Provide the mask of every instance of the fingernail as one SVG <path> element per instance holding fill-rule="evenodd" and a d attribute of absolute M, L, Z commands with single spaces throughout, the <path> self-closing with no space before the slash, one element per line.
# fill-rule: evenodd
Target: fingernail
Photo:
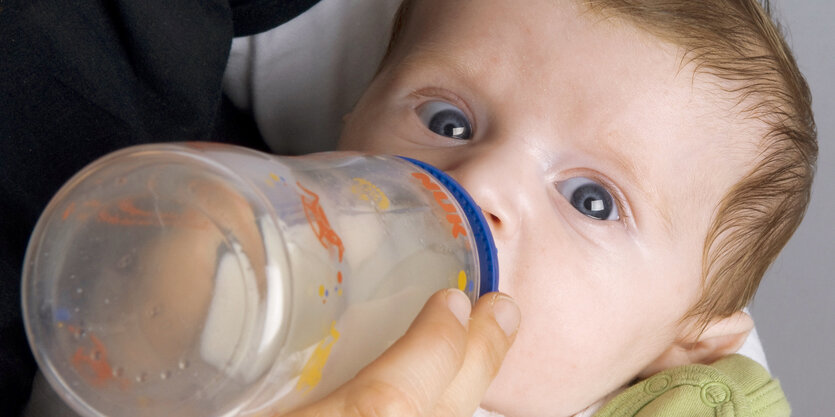
<path fill-rule="evenodd" d="M 469 318 L 471 310 L 471 304 L 469 299 L 462 291 L 455 289 L 451 289 L 446 291 L 446 298 L 449 310 L 452 312 L 462 325 L 466 328 L 468 327 Z"/>
<path fill-rule="evenodd" d="M 517 305 L 514 300 L 506 296 L 500 295 L 494 296 L 492 305 L 494 317 L 497 323 L 508 337 L 515 333 L 519 326 L 521 313 Z"/>

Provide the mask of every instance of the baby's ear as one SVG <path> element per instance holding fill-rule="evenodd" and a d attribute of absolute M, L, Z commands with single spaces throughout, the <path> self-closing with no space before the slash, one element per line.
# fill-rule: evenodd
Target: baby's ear
<path fill-rule="evenodd" d="M 644 378 L 666 369 L 694 363 L 711 364 L 722 357 L 736 352 L 744 343 L 754 326 L 752 318 L 746 313 L 741 310 L 728 317 L 711 320 L 702 333 L 698 333 L 698 324 L 697 319 L 683 326 L 681 333 L 674 343 L 645 369 L 640 373 L 639 377 Z"/>

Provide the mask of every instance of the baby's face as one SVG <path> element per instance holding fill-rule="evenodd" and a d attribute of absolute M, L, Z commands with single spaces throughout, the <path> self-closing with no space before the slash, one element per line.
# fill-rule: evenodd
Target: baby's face
<path fill-rule="evenodd" d="M 522 309 L 522 323 L 515 343 L 482 405 L 512 416 L 570 415 L 585 408 L 642 373 L 691 328 L 679 321 L 699 297 L 703 245 L 711 216 L 722 195 L 744 174 L 750 154 L 748 147 L 726 145 L 739 130 L 726 115 L 730 108 L 714 86 L 681 65 L 680 50 L 624 23 L 617 23 L 583 11 L 569 1 L 427 0 L 418 3 L 396 50 L 349 117 L 341 140 L 341 148 L 404 155 L 430 162 L 458 179 L 484 210 L 496 240 L 500 262 L 500 290 L 512 294 Z"/>

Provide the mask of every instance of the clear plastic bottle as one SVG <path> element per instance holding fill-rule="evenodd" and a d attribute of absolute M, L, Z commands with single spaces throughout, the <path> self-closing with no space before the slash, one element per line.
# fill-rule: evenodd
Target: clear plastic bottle
<path fill-rule="evenodd" d="M 201 416 L 259 415 L 290 410 L 318 399 L 342 384 L 400 337 L 432 292 L 457 286 L 473 300 L 497 287 L 498 267 L 490 233 L 478 207 L 450 177 L 424 163 L 393 156 L 337 152 L 295 157 L 278 157 L 227 145 L 186 143 L 136 146 L 105 156 L 75 175 L 53 198 L 36 226 L 25 257 L 22 297 L 27 334 L 38 362 L 48 381 L 76 411 L 86 416 Z"/>

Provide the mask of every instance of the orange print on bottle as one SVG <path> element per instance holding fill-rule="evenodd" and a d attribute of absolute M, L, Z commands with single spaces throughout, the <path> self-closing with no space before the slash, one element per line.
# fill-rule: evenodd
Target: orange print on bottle
<path fill-rule="evenodd" d="M 90 217 L 95 215 L 102 206 L 102 202 L 95 200 L 90 200 L 78 205 L 74 202 L 71 202 L 65 209 L 62 215 L 62 220 L 66 220 L 72 217 L 85 222 Z"/>
<path fill-rule="evenodd" d="M 99 222 L 119 226 L 170 226 L 205 229 L 209 226 L 208 220 L 201 218 L 199 213 L 194 210 L 187 210 L 182 213 L 152 211 L 139 208 L 133 199 L 125 198 L 118 201 L 116 205 L 107 206 L 98 200 L 93 200 L 78 204 L 71 202 L 62 213 L 62 220 L 75 219 L 81 221 L 86 221 L 92 217 Z"/>
<path fill-rule="evenodd" d="M 433 197 L 435 201 L 442 210 L 447 213 L 446 221 L 451 224 L 453 237 L 456 238 L 461 235 L 466 236 L 467 232 L 463 225 L 463 220 L 456 212 L 455 206 L 449 202 L 450 198 L 442 189 L 438 184 L 433 181 L 427 174 L 420 172 L 416 172 L 411 175 L 420 181 L 424 188 L 432 192 Z"/>
<path fill-rule="evenodd" d="M 78 373 L 85 377 L 93 387 L 102 387 L 111 380 L 119 384 L 121 389 L 127 389 L 130 384 L 128 380 L 115 377 L 114 371 L 109 363 L 107 350 L 103 343 L 93 334 L 89 332 L 89 338 L 93 345 L 89 351 L 79 346 L 70 360 L 72 364 Z M 78 332 L 79 329 L 71 325 L 67 328 L 72 332 Z"/>
<path fill-rule="evenodd" d="M 331 227 L 324 211 L 319 202 L 319 196 L 312 191 L 304 187 L 297 181 L 297 186 L 306 194 L 300 194 L 306 217 L 314 232 L 320 242 L 325 248 L 334 247 L 338 249 L 338 261 L 342 261 L 344 250 L 344 246 L 339 236 Z"/>

